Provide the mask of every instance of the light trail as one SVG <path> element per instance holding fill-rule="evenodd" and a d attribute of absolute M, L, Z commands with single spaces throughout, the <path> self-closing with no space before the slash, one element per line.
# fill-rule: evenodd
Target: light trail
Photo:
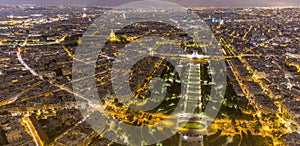
<path fill-rule="evenodd" d="M 30 126 L 28 121 L 26 120 L 25 119 L 25 123 L 29 130 L 33 138 L 36 145 L 37 146 L 39 146 L 39 144 L 32 129 L 31 130 L 31 126 Z"/>
<path fill-rule="evenodd" d="M 18 48 L 17 54 L 17 58 L 20 63 L 29 71 L 32 73 L 30 74 L 34 74 L 33 75 L 38 77 L 42 80 L 44 79 L 32 69 L 26 64 L 22 58 L 21 53 L 21 48 Z"/>
<path fill-rule="evenodd" d="M 13 98 L 12 102 L 15 102 L 18 98 L 20 96 L 29 91 L 35 87 L 41 84 L 43 82 L 41 81 L 38 82 L 34 84 L 28 88 L 24 90 L 20 93 L 18 94 L 14 97 Z"/>
<path fill-rule="evenodd" d="M 250 31 L 251 31 L 253 27 L 252 24 L 246 33 L 245 33 L 242 39 L 245 40 L 245 39 Z"/>

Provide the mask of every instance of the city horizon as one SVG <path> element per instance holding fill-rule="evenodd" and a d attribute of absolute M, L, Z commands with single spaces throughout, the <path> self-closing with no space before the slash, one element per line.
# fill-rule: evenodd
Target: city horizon
<path fill-rule="evenodd" d="M 228 1 L 218 0 L 209 0 L 211 1 L 205 0 L 200 1 L 192 0 L 185 1 L 179 0 L 166 0 L 166 1 L 175 3 L 185 7 L 189 7 L 196 8 L 198 7 L 203 8 L 245 8 L 266 7 L 284 7 L 300 7 L 300 1 L 292 0 L 282 2 L 282 1 L 275 0 L 277 1 L 260 0 L 262 1 L 254 0 L 256 1 L 250 1 L 242 0 L 244 1 L 232 0 Z M 141 0 L 119 0 L 121 1 L 113 0 L 109 1 L 105 0 L 97 1 L 99 0 L 89 0 L 85 1 L 77 0 L 72 0 L 56 1 L 58 0 L 52 1 L 42 1 L 32 0 L 20 1 L 22 2 L 15 0 L 0 0 L 0 4 L 3 5 L 43 5 L 47 6 L 62 5 L 70 5 L 87 6 L 91 5 L 106 6 L 114 7 L 129 3 L 132 2 L 139 1 Z M 155 0 L 149 0 L 152 1 L 157 1 Z"/>

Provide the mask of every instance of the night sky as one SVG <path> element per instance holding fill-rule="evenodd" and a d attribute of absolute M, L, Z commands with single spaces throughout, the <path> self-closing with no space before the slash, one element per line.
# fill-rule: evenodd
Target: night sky
<path fill-rule="evenodd" d="M 192 6 L 203 7 L 251 7 L 272 6 L 300 6 L 300 0 L 168 0 L 168 1 L 177 3 L 183 6 L 194 7 Z M 135 0 L 0 0 L 0 4 L 27 4 L 48 5 L 68 5 L 72 4 L 77 5 L 93 5 L 91 4 L 99 5 L 120 6 L 118 5 L 124 4 L 130 2 L 137 1 Z"/>

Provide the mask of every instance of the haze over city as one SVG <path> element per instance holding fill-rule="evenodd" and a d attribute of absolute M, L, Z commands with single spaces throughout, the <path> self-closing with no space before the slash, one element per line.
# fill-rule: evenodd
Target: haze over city
<path fill-rule="evenodd" d="M 300 6 L 300 1 L 298 0 L 283 0 L 285 1 L 279 0 L 230 0 L 166 0 L 168 1 L 180 4 L 181 5 L 191 7 L 266 7 L 270 6 L 283 7 L 287 7 L 293 6 L 297 7 Z M 27 4 L 48 5 L 101 5 L 116 6 L 121 5 L 127 3 L 137 1 L 135 0 L 50 0 L 52 1 L 46 0 L 21 0 L 23 1 L 17 0 L 0 0 L 0 4 Z"/>

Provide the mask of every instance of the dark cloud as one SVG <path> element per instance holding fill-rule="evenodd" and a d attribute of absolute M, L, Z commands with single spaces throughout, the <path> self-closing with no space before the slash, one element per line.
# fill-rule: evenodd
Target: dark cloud
<path fill-rule="evenodd" d="M 208 7 L 257 7 L 266 6 L 300 6 L 300 0 L 168 0 L 168 1 L 177 3 L 184 6 L 189 6 Z M 0 0 L 1 5 L 2 4 L 29 4 L 50 5 L 63 5 L 67 4 L 86 5 L 96 4 L 99 5 L 107 5 L 116 6 L 127 3 L 132 2 L 137 0 Z"/>

